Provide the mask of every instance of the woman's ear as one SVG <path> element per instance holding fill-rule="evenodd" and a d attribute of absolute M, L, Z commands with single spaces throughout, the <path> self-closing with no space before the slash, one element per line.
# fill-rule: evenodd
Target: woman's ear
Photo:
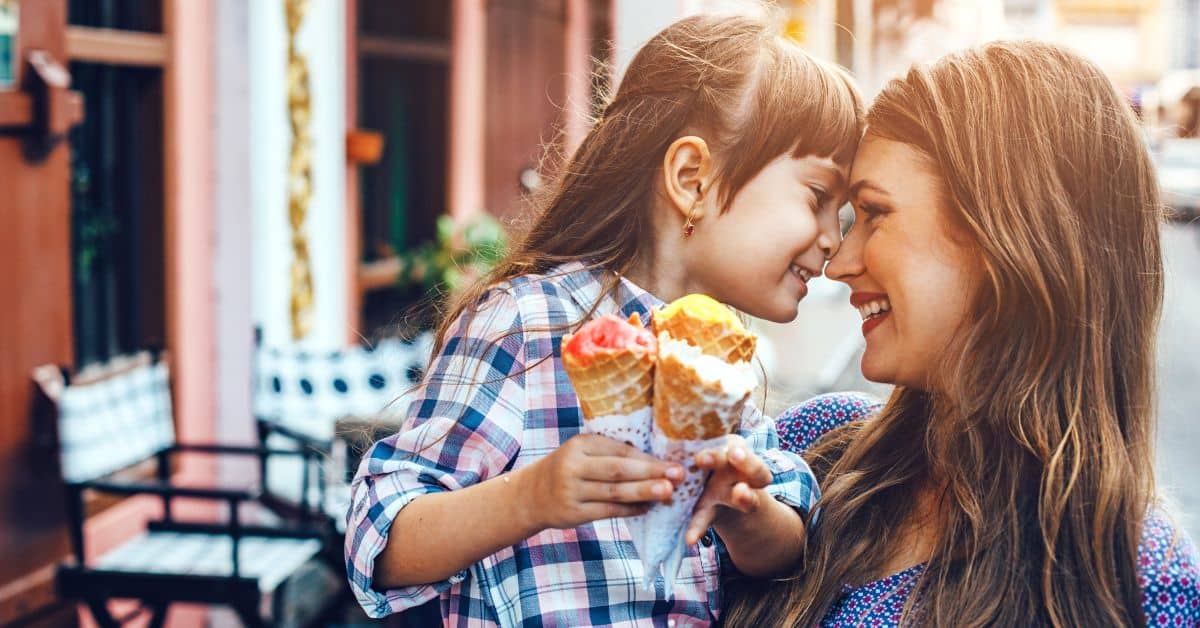
<path fill-rule="evenodd" d="M 684 219 L 700 220 L 703 216 L 704 212 L 700 202 L 711 186 L 713 163 L 706 141 L 699 137 L 689 135 L 676 139 L 665 152 L 663 164 L 663 183 L 666 194 L 671 203 Z"/>

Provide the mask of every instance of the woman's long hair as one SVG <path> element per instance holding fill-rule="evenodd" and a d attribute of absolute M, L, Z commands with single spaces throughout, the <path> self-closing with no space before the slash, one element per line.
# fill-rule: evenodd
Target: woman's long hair
<path fill-rule="evenodd" d="M 558 165 L 556 178 L 535 201 L 533 224 L 509 253 L 490 273 L 457 298 L 444 315 L 436 337 L 444 344 L 449 326 L 472 307 L 489 288 L 523 274 L 544 273 L 565 262 L 579 260 L 620 274 L 652 262 L 654 235 L 652 215 L 655 176 L 672 141 L 690 132 L 702 134 L 713 148 L 719 196 L 724 210 L 738 191 L 764 167 L 782 154 L 830 156 L 844 165 L 849 163 L 861 135 L 864 108 L 853 82 L 842 69 L 813 58 L 781 35 L 782 24 L 766 8 L 757 15 L 698 15 L 678 21 L 654 36 L 632 59 L 616 93 L 572 156 Z M 602 294 L 613 291 L 618 283 L 615 275 Z"/>
<path fill-rule="evenodd" d="M 879 416 L 825 441 L 813 453 L 824 476 L 819 520 L 812 527 L 807 553 L 791 578 L 765 585 L 733 602 L 727 625 L 817 626 L 846 586 L 878 578 L 920 491 L 939 487 L 939 534 L 904 614 L 904 623 L 940 626 L 1144 626 L 1136 558 L 1142 523 L 1153 496 L 1154 347 L 1163 291 L 1159 228 L 1162 213 L 1154 170 L 1130 108 L 1096 65 L 1058 46 L 1031 42 L 999 42 L 949 56 L 888 83 L 867 114 L 867 134 L 906 143 L 926 154 L 944 181 L 946 219 L 974 250 L 986 277 L 942 370 L 937 394 L 898 387 Z"/>

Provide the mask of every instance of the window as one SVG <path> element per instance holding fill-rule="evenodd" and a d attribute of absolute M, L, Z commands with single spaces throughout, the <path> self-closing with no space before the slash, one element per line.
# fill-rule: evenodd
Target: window
<path fill-rule="evenodd" d="M 451 2 L 395 2 L 391 0 L 363 0 L 358 4 L 359 126 L 383 133 L 385 149 L 379 162 L 361 169 L 360 203 L 362 214 L 362 262 L 383 260 L 434 237 L 437 218 L 446 208 Z M 409 303 L 421 297 L 420 289 L 403 293 L 391 285 L 367 291 L 363 296 L 363 324 L 368 334 L 393 324 Z"/>
<path fill-rule="evenodd" d="M 18 5 L 16 0 L 0 0 L 0 89 L 6 89 L 11 87 L 15 81 L 16 73 L 15 57 L 16 40 L 19 24 Z"/>
<path fill-rule="evenodd" d="M 161 3 L 141 0 L 70 0 L 67 38 L 73 87 L 84 94 L 85 121 L 72 131 L 71 222 L 75 354 L 78 367 L 165 342 L 163 138 L 163 65 L 166 59 L 166 45 L 162 30 Z"/>

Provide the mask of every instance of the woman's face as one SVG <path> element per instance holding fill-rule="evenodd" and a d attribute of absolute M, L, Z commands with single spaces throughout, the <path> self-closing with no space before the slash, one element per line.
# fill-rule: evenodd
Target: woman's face
<path fill-rule="evenodd" d="M 938 368 L 959 330 L 964 328 L 971 301 L 982 280 L 982 271 L 964 235 L 956 233 L 944 204 L 943 183 L 924 154 L 910 145 L 867 134 L 860 146 L 850 174 L 849 199 L 855 209 L 855 223 L 826 270 L 827 276 L 851 286 L 851 303 L 863 315 L 862 331 L 867 342 L 861 368 L 867 379 L 924 390 L 937 389 Z"/>

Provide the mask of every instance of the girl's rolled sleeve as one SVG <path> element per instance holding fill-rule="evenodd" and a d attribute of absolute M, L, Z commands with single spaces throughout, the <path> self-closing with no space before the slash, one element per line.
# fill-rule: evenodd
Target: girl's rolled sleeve
<path fill-rule="evenodd" d="M 464 488 L 504 473 L 520 449 L 525 415 L 524 367 L 524 337 L 517 303 L 510 293 L 495 289 L 480 299 L 480 303 L 451 326 L 445 346 L 432 361 L 426 378 L 417 391 L 400 432 L 375 444 L 364 458 L 352 484 L 345 550 L 346 565 L 350 586 L 367 614 L 376 618 L 411 608 L 435 598 L 470 575 L 467 569 L 446 580 L 380 592 L 374 582 L 375 561 L 389 541 L 391 525 L 402 508 L 425 494 Z"/>
<path fill-rule="evenodd" d="M 776 499 L 802 512 L 808 512 L 820 496 L 817 479 L 806 462 L 799 455 L 781 449 L 779 437 L 773 422 L 767 418 L 758 410 L 749 405 L 743 417 L 741 435 L 752 449 L 767 465 L 773 476 L 773 482 L 764 489 Z"/>

